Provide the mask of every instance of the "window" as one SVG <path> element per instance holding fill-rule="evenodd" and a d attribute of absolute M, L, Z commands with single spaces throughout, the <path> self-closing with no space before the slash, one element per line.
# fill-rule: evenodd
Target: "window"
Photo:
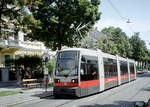
<path fill-rule="evenodd" d="M 8 67 L 10 66 L 10 60 L 9 62 L 10 58 L 10 55 L 5 55 L 5 66 Z"/>
<path fill-rule="evenodd" d="M 19 59 L 20 57 L 20 55 L 15 55 L 15 59 Z"/>
<path fill-rule="evenodd" d="M 129 63 L 130 65 L 130 74 L 134 74 L 134 64 L 133 63 Z"/>
<path fill-rule="evenodd" d="M 104 72 L 105 78 L 114 77 L 112 76 L 117 76 L 118 75 L 117 72 L 117 60 L 108 58 L 103 58 L 104 64 Z"/>
<path fill-rule="evenodd" d="M 24 37 L 24 41 L 27 41 L 27 37 Z"/>
<path fill-rule="evenodd" d="M 63 52 L 59 52 L 57 59 L 56 68 L 56 72 L 54 73 L 58 76 L 66 76 L 64 77 L 73 76 L 78 76 L 78 63 L 79 65 L 78 60 L 78 56 L 79 52 L 75 51 L 65 51 Z"/>
<path fill-rule="evenodd" d="M 98 58 L 94 56 L 90 56 L 84 55 L 83 57 L 82 55 L 81 62 L 80 76 L 81 74 L 80 78 L 81 76 L 81 81 L 95 80 L 98 79 Z"/>
<path fill-rule="evenodd" d="M 128 69 L 127 62 L 125 61 L 120 61 L 120 71 L 121 75 L 127 75 L 128 73 Z"/>
<path fill-rule="evenodd" d="M 15 35 L 14 38 L 16 40 L 18 40 L 18 35 Z"/>

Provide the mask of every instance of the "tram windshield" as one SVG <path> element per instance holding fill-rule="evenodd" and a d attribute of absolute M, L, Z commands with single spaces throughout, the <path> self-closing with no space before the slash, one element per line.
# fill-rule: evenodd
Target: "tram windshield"
<path fill-rule="evenodd" d="M 56 68 L 55 75 L 58 76 L 66 76 L 64 77 L 73 76 L 77 76 L 78 74 L 77 69 L 78 71 L 77 67 L 78 69 L 78 53 L 80 52 L 74 51 L 66 51 L 62 52 L 59 52 L 57 57 Z"/>

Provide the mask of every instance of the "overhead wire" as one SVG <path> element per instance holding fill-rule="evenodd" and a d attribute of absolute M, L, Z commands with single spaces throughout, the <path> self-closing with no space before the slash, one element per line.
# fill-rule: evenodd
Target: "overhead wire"
<path fill-rule="evenodd" d="M 123 15 L 121 13 L 112 2 L 111 0 L 107 0 L 108 2 L 116 12 L 123 22 L 127 21 L 126 20 L 125 16 L 124 18 Z M 127 24 L 129 25 L 125 24 L 134 35 L 135 32 L 129 24 Z"/>
<path fill-rule="evenodd" d="M 116 12 L 119 16 L 123 22 L 126 21 L 126 18 L 124 17 L 123 16 L 121 13 L 112 2 L 111 0 L 107 0 L 108 2 Z M 135 32 L 131 26 L 129 26 L 131 25 L 126 23 L 125 25 L 126 25 L 133 34 L 135 34 Z M 146 42 L 150 45 L 150 40 L 143 40 Z M 132 22 L 131 21 L 131 23 L 132 23 Z"/>

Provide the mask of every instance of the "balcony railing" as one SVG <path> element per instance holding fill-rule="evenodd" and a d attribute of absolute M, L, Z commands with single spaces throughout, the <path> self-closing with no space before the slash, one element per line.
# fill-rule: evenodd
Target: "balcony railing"
<path fill-rule="evenodd" d="M 20 41 L 15 39 L 15 40 L 10 39 L 6 40 L 4 39 L 0 39 L 0 47 L 5 48 L 20 48 L 33 49 L 39 49 L 37 50 L 45 49 L 45 48 L 43 44 L 38 42 L 24 41 Z"/>
<path fill-rule="evenodd" d="M 0 39 L 0 46 L 2 47 L 6 46 L 5 40 L 4 39 Z"/>
<path fill-rule="evenodd" d="M 11 47 L 19 47 L 18 40 L 8 40 L 8 46 Z"/>
<path fill-rule="evenodd" d="M 19 44 L 18 46 L 18 41 L 17 40 L 13 40 L 9 39 L 8 40 L 2 39 L 0 39 L 0 47 L 14 47 L 18 48 Z"/>
<path fill-rule="evenodd" d="M 20 41 L 19 44 L 20 47 L 32 49 L 44 49 L 44 46 L 40 43 L 36 42 L 24 41 Z"/>

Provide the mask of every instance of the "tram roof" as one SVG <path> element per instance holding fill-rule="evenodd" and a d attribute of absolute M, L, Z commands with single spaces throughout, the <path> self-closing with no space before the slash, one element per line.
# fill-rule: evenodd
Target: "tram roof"
<path fill-rule="evenodd" d="M 117 55 L 114 55 L 107 53 L 102 52 L 100 49 L 93 49 L 79 48 L 66 48 L 68 49 L 64 49 L 60 51 L 78 51 L 83 52 L 88 54 L 92 53 L 90 54 L 94 53 L 97 54 L 95 53 L 101 52 L 101 55 L 104 57 L 115 59 L 116 59 L 117 56 L 119 60 L 126 61 L 128 60 L 130 62 L 136 62 L 132 59 L 125 58 Z"/>
<path fill-rule="evenodd" d="M 86 51 L 84 50 L 89 51 L 95 51 L 97 50 L 83 48 L 69 48 L 61 50 L 64 51 L 69 51 L 73 50 L 80 51 Z"/>

